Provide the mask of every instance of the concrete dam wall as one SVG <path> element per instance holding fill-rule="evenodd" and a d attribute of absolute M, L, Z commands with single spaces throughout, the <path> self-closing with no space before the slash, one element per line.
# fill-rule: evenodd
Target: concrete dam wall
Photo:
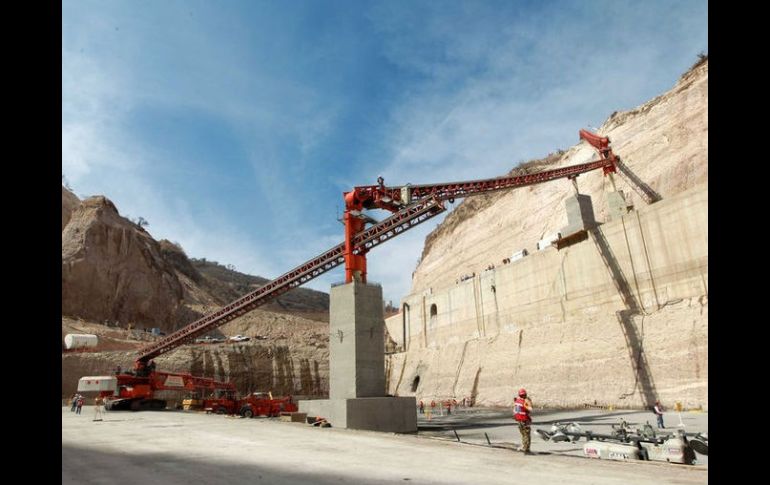
<path fill-rule="evenodd" d="M 560 249 L 550 247 L 444 288 L 431 288 L 403 299 L 400 313 L 386 320 L 387 329 L 401 351 L 387 356 L 386 367 L 389 394 L 429 399 L 467 397 L 482 405 L 509 405 L 517 388 L 526 387 L 538 407 L 574 407 L 589 404 L 622 407 L 649 406 L 656 398 L 669 407 L 680 401 L 685 407 L 708 409 L 708 187 L 704 183 L 649 206 L 637 206 L 637 210 L 588 232 L 588 239 Z"/>

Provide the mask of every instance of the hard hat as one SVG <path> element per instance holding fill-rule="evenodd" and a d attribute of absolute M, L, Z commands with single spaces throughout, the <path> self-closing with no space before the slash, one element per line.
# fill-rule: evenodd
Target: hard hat
<path fill-rule="evenodd" d="M 520 390 L 519 388 L 518 394 L 521 398 L 522 397 L 527 395 L 527 393 L 526 389 L 522 388 Z"/>

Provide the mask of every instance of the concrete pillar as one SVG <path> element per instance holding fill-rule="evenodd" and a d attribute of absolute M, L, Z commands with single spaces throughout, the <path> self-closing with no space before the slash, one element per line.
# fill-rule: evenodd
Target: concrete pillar
<path fill-rule="evenodd" d="M 595 227 L 596 223 L 591 198 L 590 196 L 583 194 L 576 194 L 565 199 L 565 204 L 568 222 L 567 226 L 561 230 L 562 238 L 578 232 Z"/>
<path fill-rule="evenodd" d="M 381 287 L 368 285 L 354 280 L 352 283 L 332 288 L 330 294 L 330 399 L 343 399 L 363 397 L 383 397 L 386 389 L 384 366 L 384 324 Z"/>
<path fill-rule="evenodd" d="M 330 292 L 330 398 L 326 400 L 303 400 L 299 402 L 299 410 L 311 416 L 325 417 L 334 427 L 403 433 L 417 432 L 416 401 L 414 397 L 391 397 L 386 395 L 384 355 L 384 325 L 381 287 L 370 285 L 355 280 L 350 283 L 332 288 Z"/>

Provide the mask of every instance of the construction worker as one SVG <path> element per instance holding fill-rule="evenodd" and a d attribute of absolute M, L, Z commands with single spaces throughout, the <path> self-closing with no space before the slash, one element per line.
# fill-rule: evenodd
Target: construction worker
<path fill-rule="evenodd" d="M 663 408 L 659 401 L 656 401 L 654 406 L 653 411 L 656 416 L 657 422 L 657 428 L 659 429 L 663 429 L 665 428 L 663 419 L 664 411 L 663 413 Z"/>
<path fill-rule="evenodd" d="M 103 413 L 102 408 L 104 401 L 103 397 L 101 396 L 97 396 L 94 401 L 95 407 L 95 416 L 93 420 L 94 421 L 103 421 Z"/>
<path fill-rule="evenodd" d="M 530 414 L 532 410 L 532 403 L 527 395 L 527 391 L 522 387 L 518 392 L 518 397 L 514 399 L 513 419 L 517 421 L 522 438 L 522 445 L 519 451 L 522 451 L 526 454 L 531 454 L 530 448 L 531 436 L 531 419 Z"/>

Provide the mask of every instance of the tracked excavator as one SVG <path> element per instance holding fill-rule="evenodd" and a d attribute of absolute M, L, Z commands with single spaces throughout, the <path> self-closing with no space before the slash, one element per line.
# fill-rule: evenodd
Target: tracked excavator
<path fill-rule="evenodd" d="M 372 249 L 445 211 L 444 201 L 453 202 L 457 199 L 528 186 L 565 178 L 574 180 L 578 175 L 602 168 L 605 176 L 616 173 L 619 159 L 612 151 L 609 139 L 580 129 L 580 138 L 585 140 L 598 151 L 600 160 L 534 173 L 460 182 L 418 185 L 386 186 L 381 176 L 375 185 L 359 186 L 343 194 L 345 203 L 344 222 L 344 241 L 307 261 L 251 292 L 140 350 L 132 371 L 118 374 L 108 382 L 103 379 L 96 384 L 78 386 L 78 390 L 96 390 L 104 397 L 108 407 L 114 409 L 150 409 L 165 408 L 166 402 L 154 396 L 158 390 L 203 390 L 216 393 L 219 397 L 211 403 L 220 412 L 245 412 L 245 401 L 234 398 L 235 390 L 233 384 L 188 375 L 156 371 L 152 359 L 171 351 L 263 305 L 285 293 L 304 284 L 344 263 L 346 284 L 354 280 L 366 283 L 367 275 L 366 255 Z M 261 403 L 269 410 L 297 410 L 289 397 L 268 405 Z M 378 223 L 362 212 L 372 209 L 385 209 L 393 214 Z"/>

